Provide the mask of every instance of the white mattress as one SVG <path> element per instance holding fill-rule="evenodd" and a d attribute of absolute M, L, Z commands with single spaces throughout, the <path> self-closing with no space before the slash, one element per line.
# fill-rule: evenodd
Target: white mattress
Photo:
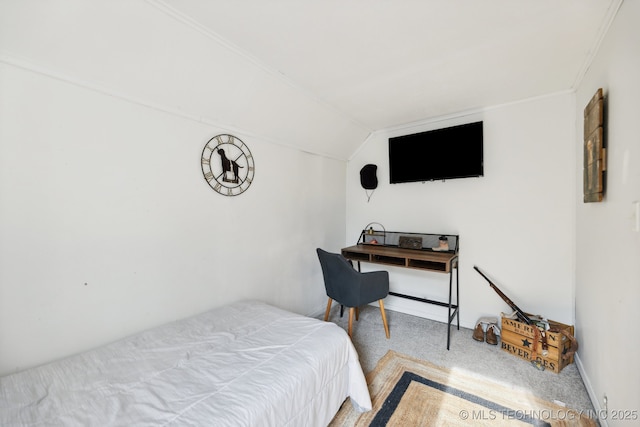
<path fill-rule="evenodd" d="M 244 301 L 133 336 L 107 346 L 43 366 L 0 378 L 0 426 L 228 426 L 326 426 L 347 396 L 358 410 L 370 410 L 371 401 L 357 354 L 347 334 L 334 324 L 295 314 L 262 303 Z"/>

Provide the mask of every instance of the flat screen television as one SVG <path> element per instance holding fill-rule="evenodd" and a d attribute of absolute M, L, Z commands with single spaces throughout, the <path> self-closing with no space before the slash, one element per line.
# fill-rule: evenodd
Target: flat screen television
<path fill-rule="evenodd" d="M 394 184 L 399 183 L 431 181 L 483 176 L 483 121 L 413 134 L 389 138 L 389 161 L 390 183 Z"/>

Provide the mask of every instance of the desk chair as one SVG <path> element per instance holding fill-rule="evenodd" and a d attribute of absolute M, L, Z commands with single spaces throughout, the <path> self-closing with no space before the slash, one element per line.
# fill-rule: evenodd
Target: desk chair
<path fill-rule="evenodd" d="M 326 291 L 329 298 L 324 318 L 327 322 L 333 300 L 349 308 L 348 333 L 352 337 L 353 313 L 361 306 L 378 300 L 387 340 L 390 336 L 383 301 L 389 291 L 389 279 L 388 272 L 384 271 L 367 272 L 363 273 L 356 271 L 348 261 L 340 254 L 330 253 L 317 247 L 317 252 L 323 273 Z"/>

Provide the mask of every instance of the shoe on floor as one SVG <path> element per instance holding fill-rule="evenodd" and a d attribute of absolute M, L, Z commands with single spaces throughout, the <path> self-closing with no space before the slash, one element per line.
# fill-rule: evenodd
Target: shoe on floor
<path fill-rule="evenodd" d="M 493 345 L 497 345 L 497 338 L 493 328 L 490 324 L 487 329 L 486 336 L 486 342 L 489 344 Z"/>
<path fill-rule="evenodd" d="M 485 340 L 483 328 L 482 329 L 482 324 L 479 323 L 475 328 L 473 334 L 473 339 L 477 341 L 483 341 Z"/>

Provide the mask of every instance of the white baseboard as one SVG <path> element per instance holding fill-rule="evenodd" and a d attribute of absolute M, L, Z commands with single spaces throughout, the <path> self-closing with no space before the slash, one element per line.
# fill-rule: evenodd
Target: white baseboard
<path fill-rule="evenodd" d="M 603 413 L 603 409 L 600 404 L 600 400 L 597 396 L 595 392 L 588 376 L 580 359 L 577 353 L 574 356 L 574 360 L 581 376 L 586 389 L 590 399 L 593 405 L 595 410 L 595 414 L 591 414 L 594 415 Z M 597 417 L 601 427 L 608 427 L 606 417 Z"/>

